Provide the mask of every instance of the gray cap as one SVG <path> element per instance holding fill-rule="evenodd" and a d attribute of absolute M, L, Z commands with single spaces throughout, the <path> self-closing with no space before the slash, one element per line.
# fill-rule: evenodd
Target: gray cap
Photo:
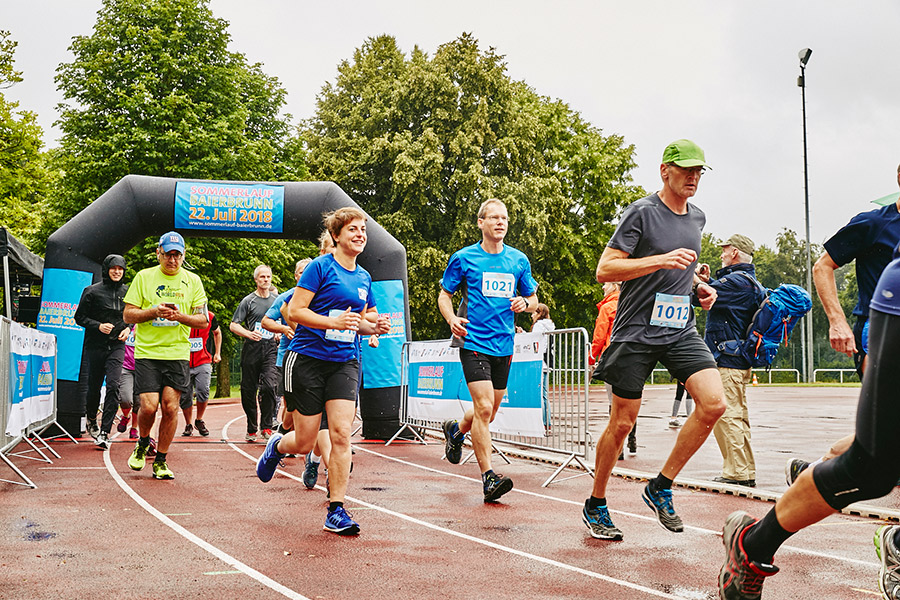
<path fill-rule="evenodd" d="M 732 246 L 745 253 L 752 256 L 755 252 L 755 245 L 753 241 L 746 236 L 739 234 L 734 234 L 725 241 L 719 244 L 720 247 L 728 246 Z"/>

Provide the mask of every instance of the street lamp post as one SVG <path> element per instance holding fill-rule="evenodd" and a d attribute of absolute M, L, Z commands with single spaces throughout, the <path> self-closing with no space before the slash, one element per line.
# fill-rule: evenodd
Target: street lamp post
<path fill-rule="evenodd" d="M 806 110 L 805 95 L 805 69 L 812 52 L 810 48 L 804 48 L 799 53 L 801 74 L 798 79 L 798 85 L 801 89 L 802 107 L 804 176 L 806 255 L 806 287 L 811 295 L 815 293 L 812 286 L 810 231 L 808 174 L 807 147 Z M 803 359 L 803 366 L 807 382 L 812 382 L 814 366 L 813 359 L 813 314 L 811 310 L 806 317 L 806 344 L 805 353 Z"/>

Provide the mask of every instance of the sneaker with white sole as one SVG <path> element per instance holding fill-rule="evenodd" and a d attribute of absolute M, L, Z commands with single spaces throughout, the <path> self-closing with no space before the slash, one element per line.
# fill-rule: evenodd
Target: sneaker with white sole
<path fill-rule="evenodd" d="M 792 486 L 801 473 L 809 467 L 810 463 L 797 458 L 789 458 L 785 467 L 785 479 L 788 486 Z"/>
<path fill-rule="evenodd" d="M 874 536 L 874 542 L 877 555 L 881 562 L 881 566 L 879 574 L 879 588 L 884 598 L 890 600 L 900 600 L 900 550 L 895 543 L 897 530 L 900 530 L 900 526 L 894 525 L 884 525 L 877 530 Z"/>
<path fill-rule="evenodd" d="M 623 540 L 623 533 L 613 523 L 610 517 L 608 507 L 602 506 L 592 510 L 588 508 L 588 503 L 586 500 L 583 510 L 583 521 L 590 531 L 592 537 L 599 539 L 610 540 Z"/>
<path fill-rule="evenodd" d="M 351 515 L 341 506 L 337 506 L 334 511 L 329 511 L 326 518 L 323 530 L 346 536 L 359 534 L 360 528 L 358 523 L 353 520 Z"/>
<path fill-rule="evenodd" d="M 777 573 L 779 569 L 773 565 L 750 560 L 744 551 L 743 542 L 744 535 L 748 528 L 756 523 L 755 519 L 743 511 L 735 511 L 727 518 L 723 531 L 723 542 L 726 553 L 726 559 L 720 571 L 718 580 L 719 596 L 720 600 L 760 600 L 764 579 Z"/>
<path fill-rule="evenodd" d="M 273 477 L 279 465 L 285 456 L 277 450 L 277 445 L 283 436 L 280 434 L 274 434 L 269 438 L 264 451 L 258 460 L 256 471 L 259 479 L 264 482 L 270 481 Z"/>
<path fill-rule="evenodd" d="M 672 493 L 671 489 L 664 489 L 654 492 L 648 483 L 643 490 L 642 497 L 646 504 L 656 513 L 659 523 L 666 529 L 673 532 L 682 532 L 684 528 L 682 521 L 679 516 L 675 513 L 672 498 Z"/>

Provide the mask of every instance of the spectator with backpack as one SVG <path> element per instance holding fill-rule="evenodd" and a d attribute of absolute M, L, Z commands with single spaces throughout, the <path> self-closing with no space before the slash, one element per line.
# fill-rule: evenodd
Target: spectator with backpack
<path fill-rule="evenodd" d="M 717 298 L 707 317 L 704 340 L 716 359 L 725 393 L 726 410 L 713 429 L 723 460 L 722 476 L 714 478 L 715 482 L 755 487 L 756 469 L 752 448 L 746 388 L 751 379 L 751 362 L 740 353 L 722 352 L 726 341 L 744 339 L 749 326 L 762 301 L 766 298 L 766 290 L 756 279 L 752 257 L 755 250 L 755 244 L 746 236 L 735 234 L 722 244 L 722 268 L 716 272 L 715 279 L 710 281 L 708 265 L 701 265 L 697 275 L 717 291 Z"/>

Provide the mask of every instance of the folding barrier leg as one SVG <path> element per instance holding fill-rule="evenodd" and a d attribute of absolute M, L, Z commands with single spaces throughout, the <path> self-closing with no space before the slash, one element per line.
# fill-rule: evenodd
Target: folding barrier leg
<path fill-rule="evenodd" d="M 0 458 L 24 481 L 22 482 L 5 479 L 0 479 L 0 481 L 16 485 L 20 485 L 32 488 L 33 489 L 37 487 L 36 484 L 29 479 L 4 453 L 0 452 Z"/>
<path fill-rule="evenodd" d="M 424 438 L 409 424 L 403 424 L 399 430 L 385 443 L 385 447 L 389 445 L 405 430 L 409 431 L 424 445 L 428 445 Z"/>

